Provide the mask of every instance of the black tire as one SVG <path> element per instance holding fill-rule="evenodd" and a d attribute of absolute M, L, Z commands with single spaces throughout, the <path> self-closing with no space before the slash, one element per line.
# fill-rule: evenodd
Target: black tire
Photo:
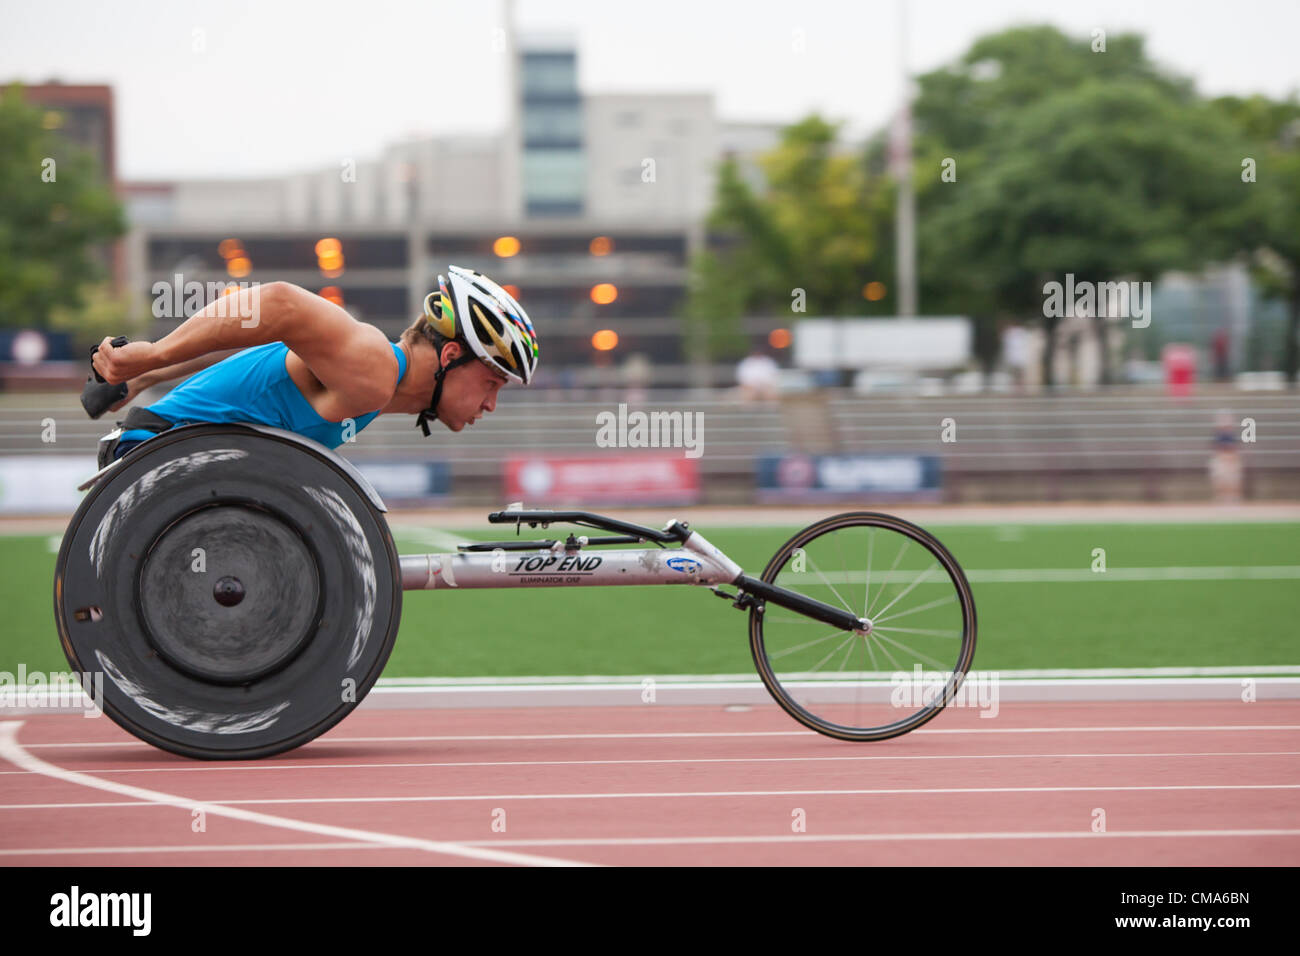
<path fill-rule="evenodd" d="M 338 723 L 366 696 L 384 668 L 396 639 L 402 598 L 399 558 L 384 517 L 355 478 L 326 449 L 292 435 L 234 425 L 193 425 L 170 430 L 137 447 L 87 494 L 65 533 L 56 568 L 54 606 L 60 641 L 74 671 L 103 674 L 103 712 L 138 739 L 173 753 L 204 759 L 250 759 L 281 753 L 310 741 Z"/>
<path fill-rule="evenodd" d="M 880 671 L 851 672 L 842 679 L 829 679 L 826 674 L 810 677 L 822 664 L 809 671 L 781 671 L 773 664 L 799 652 L 811 658 L 827 648 L 817 643 L 847 635 L 830 653 L 848 645 L 839 672 L 858 646 L 854 632 L 840 632 L 786 647 L 784 639 L 773 636 L 779 612 L 781 625 L 803 625 L 803 635 L 828 627 L 761 600 L 750 609 L 750 648 L 760 677 L 779 705 L 796 720 L 817 732 L 843 740 L 872 741 L 895 737 L 920 727 L 953 701 L 973 661 L 976 637 L 976 611 L 970 587 L 957 561 L 937 539 L 919 527 L 889 515 L 854 511 L 826 518 L 797 533 L 776 552 L 760 578 L 828 603 L 837 603 L 865 618 L 869 608 L 880 622 L 870 634 L 856 634 L 874 665 L 877 649 L 897 665 L 894 651 L 903 645 L 883 632 L 922 632 L 907 640 L 952 650 L 944 660 L 916 650 L 916 657 L 947 668 L 924 678 L 922 692 L 893 676 L 882 688 Z M 845 531 L 866 529 L 867 565 L 870 570 L 876 530 L 902 537 L 903 545 L 873 601 L 869 571 L 865 576 L 863 608 L 853 608 L 809 552 L 814 545 L 824 554 L 834 539 L 836 552 L 845 552 Z M 905 580 L 911 569 L 896 571 L 911 542 L 920 546 L 916 554 L 942 570 L 943 576 L 928 580 L 931 571 L 916 574 L 921 580 L 897 592 L 890 604 L 880 604 L 895 574 Z M 953 594 L 882 619 L 880 615 L 921 583 L 943 585 L 946 581 Z M 942 613 L 943 630 L 885 625 L 892 617 L 931 612 Z M 805 565 L 811 562 L 816 572 L 803 585 L 777 580 L 798 549 Z M 858 719 L 846 723 L 844 716 L 851 708 Z M 952 603 L 957 616 L 938 609 Z M 877 702 L 884 692 L 889 698 L 888 706 Z M 895 670 L 909 677 L 913 673 L 901 667 Z M 858 698 L 850 709 L 849 697 Z"/>

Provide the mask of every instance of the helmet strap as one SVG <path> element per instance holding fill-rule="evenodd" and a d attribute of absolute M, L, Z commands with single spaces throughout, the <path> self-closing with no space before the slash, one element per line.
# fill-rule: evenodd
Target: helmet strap
<path fill-rule="evenodd" d="M 444 383 L 444 377 L 447 372 L 478 357 L 462 342 L 465 354 L 445 365 L 442 364 L 440 351 L 438 355 L 439 368 L 435 374 L 435 386 L 431 399 L 429 407 L 419 413 L 416 424 L 421 429 L 425 438 L 430 436 L 429 420 L 437 420 L 437 407 L 439 403 Z"/>

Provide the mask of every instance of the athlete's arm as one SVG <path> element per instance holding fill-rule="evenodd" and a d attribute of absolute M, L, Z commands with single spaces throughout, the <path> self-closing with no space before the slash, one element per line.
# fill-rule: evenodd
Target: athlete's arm
<path fill-rule="evenodd" d="M 208 354 L 185 362 L 146 372 L 131 379 L 126 382 L 128 390 L 125 398 L 108 407 L 108 411 L 116 411 L 129 404 L 145 391 L 161 383 L 190 376 L 240 351 L 233 349 Z"/>
<path fill-rule="evenodd" d="M 156 343 L 134 342 L 113 349 L 110 336 L 101 343 L 93 359 L 94 368 L 111 384 L 170 367 L 182 366 L 215 351 L 226 351 L 282 341 L 300 357 L 320 382 L 344 404 L 366 410 L 382 406 L 391 396 L 397 380 L 397 368 L 385 335 L 375 327 L 357 321 L 342 308 L 291 283 L 275 282 L 246 289 L 208 304 Z"/>
<path fill-rule="evenodd" d="M 134 389 L 140 392 L 161 383 L 187 377 L 205 369 L 230 356 L 238 353 L 241 349 L 227 349 L 227 350 L 212 352 L 187 361 L 174 364 L 148 372 L 127 383 L 129 387 L 139 386 Z"/>

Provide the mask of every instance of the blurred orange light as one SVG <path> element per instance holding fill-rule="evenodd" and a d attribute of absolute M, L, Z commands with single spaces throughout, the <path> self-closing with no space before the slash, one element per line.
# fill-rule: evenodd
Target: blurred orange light
<path fill-rule="evenodd" d="M 504 236 L 496 239 L 493 245 L 493 251 L 498 257 L 505 258 L 511 257 L 517 254 L 520 250 L 521 245 L 518 238 L 511 236 Z"/>
<path fill-rule="evenodd" d="M 323 298 L 341 307 L 344 303 L 343 295 L 342 291 L 339 287 L 331 285 L 325 287 L 320 290 L 319 295 Z"/>
<path fill-rule="evenodd" d="M 870 301 L 878 301 L 884 298 L 886 294 L 886 287 L 883 282 L 874 281 L 869 283 L 864 287 L 863 292 L 864 297 Z"/>
<path fill-rule="evenodd" d="M 607 255 L 613 250 L 613 242 L 611 238 L 607 236 L 599 236 L 592 239 L 589 247 L 592 255 L 597 256 L 602 256 Z"/>
<path fill-rule="evenodd" d="M 227 260 L 244 256 L 244 251 L 238 239 L 229 238 L 222 241 L 218 247 L 218 252 L 223 258 Z"/>
<path fill-rule="evenodd" d="M 594 286 L 591 291 L 590 295 L 593 302 L 603 305 L 612 303 L 617 299 L 618 291 L 614 285 L 609 283 L 601 283 Z"/>
<path fill-rule="evenodd" d="M 323 238 L 315 244 L 315 252 L 318 257 L 327 257 L 341 255 L 341 242 L 336 238 Z"/>
<path fill-rule="evenodd" d="M 248 258 L 240 256 L 228 260 L 227 265 L 228 274 L 236 278 L 241 278 L 248 275 L 251 270 L 251 262 Z"/>
<path fill-rule="evenodd" d="M 788 347 L 791 342 L 791 334 L 789 330 L 784 328 L 779 328 L 771 331 L 768 337 L 769 345 L 774 348 L 780 349 Z"/>
<path fill-rule="evenodd" d="M 592 347 L 599 351 L 610 351 L 616 347 L 618 343 L 618 335 L 614 330 L 605 329 L 595 332 L 592 336 L 591 341 Z"/>
<path fill-rule="evenodd" d="M 324 276 L 328 278 L 336 278 L 342 274 L 344 270 L 344 257 L 338 252 L 319 256 L 318 261 L 319 268 Z"/>
<path fill-rule="evenodd" d="M 501 287 L 511 296 L 517 300 L 520 298 L 520 292 L 518 286 L 511 284 L 506 284 Z"/>

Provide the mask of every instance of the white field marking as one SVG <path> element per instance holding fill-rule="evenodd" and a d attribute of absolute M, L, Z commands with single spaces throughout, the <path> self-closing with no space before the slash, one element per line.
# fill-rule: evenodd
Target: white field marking
<path fill-rule="evenodd" d="M 460 544 L 473 543 L 473 539 L 463 536 L 459 536 L 434 528 L 415 526 L 406 526 L 393 531 L 395 541 L 404 541 L 416 544 L 430 546 L 441 549 L 448 553 L 456 553 Z"/>
<path fill-rule="evenodd" d="M 1278 829 L 1239 829 L 1231 830 L 1108 831 L 1097 833 L 1089 831 L 961 832 L 888 833 L 878 834 L 823 834 L 724 836 L 598 838 L 563 838 L 487 841 L 463 841 L 464 846 L 554 847 L 646 846 L 667 845 L 859 842 L 947 841 L 962 840 L 1027 840 L 1131 838 L 1170 838 L 1300 836 L 1300 830 Z M 364 843 L 311 843 L 303 844 L 88 847 L 12 849 L 0 850 L 0 856 L 114 854 L 237 852 L 264 853 L 280 850 L 299 851 L 378 850 L 398 848 Z"/>
<path fill-rule="evenodd" d="M 175 853 L 220 852 L 244 852 L 249 853 L 287 851 L 295 852 L 313 850 L 390 850 L 403 848 L 372 843 L 350 842 L 319 842 L 313 843 L 210 845 L 189 845 L 78 847 L 11 849 L 0 849 L 0 856 L 18 857 L 32 855 L 48 856 L 53 855 Z"/>
<path fill-rule="evenodd" d="M 188 811 L 199 810 L 214 816 L 226 817 L 269 826 L 349 840 L 359 841 L 516 865 L 573 866 L 588 865 L 574 861 L 465 847 L 458 844 L 350 828 L 319 824 L 244 810 L 211 802 L 191 800 L 180 796 L 100 779 L 92 775 L 58 767 L 27 753 L 16 737 L 22 721 L 0 721 L 0 757 L 22 768 L 66 782 L 136 798 L 140 802 L 177 807 Z"/>
<path fill-rule="evenodd" d="M 319 738 L 323 743 L 389 743 L 422 742 L 615 739 L 749 738 L 776 737 L 806 737 L 816 732 L 808 730 L 786 731 L 676 732 L 464 735 L 420 735 L 398 736 L 333 737 Z M 1061 727 L 920 729 L 912 731 L 908 735 L 1029 733 L 1110 732 L 1152 732 L 1251 731 L 1300 730 L 1300 725 L 1279 724 L 1275 725 L 1181 725 L 1159 726 L 1095 726 Z M 114 747 L 142 747 L 141 742 L 136 740 L 114 741 L 32 743 L 27 749 L 47 748 Z"/>
<path fill-rule="evenodd" d="M 501 841 L 500 845 L 520 847 L 580 847 L 656 845 L 749 844 L 816 842 L 892 842 L 925 841 L 1099 839 L 1118 838 L 1170 838 L 1300 836 L 1300 829 L 1240 829 L 1236 830 L 1184 830 L 1108 831 L 1097 833 L 1090 831 L 960 832 L 884 833 L 880 834 L 816 834 L 741 836 L 667 837 L 623 838 L 565 838 Z M 471 841 L 466 845 L 482 845 L 487 841 Z"/>
<path fill-rule="evenodd" d="M 224 762 L 218 766 L 129 768 L 97 768 L 95 774 L 166 773 L 204 773 L 261 772 L 360 769 L 463 768 L 484 767 L 640 765 L 671 764 L 857 762 L 946 760 L 1043 759 L 1100 759 L 1134 757 L 1233 757 L 1300 756 L 1300 751 L 1273 751 L 1253 752 L 1228 751 L 1224 752 L 1132 752 L 1114 753 L 964 754 L 743 757 L 562 760 L 411 762 L 394 761 L 390 762 L 334 764 L 232 764 Z M 0 771 L 0 775 L 23 775 L 29 771 Z M 0 804 L 0 810 L 15 808 Z"/>
<path fill-rule="evenodd" d="M 1003 793 L 1055 793 L 1241 790 L 1299 790 L 1300 784 L 1253 784 L 1207 785 L 1129 785 L 1070 787 L 902 788 L 800 790 L 577 792 L 572 793 L 327 797 L 247 798 L 201 802 L 188 801 L 178 797 L 170 798 L 187 809 L 209 809 L 231 811 L 220 815 L 234 815 L 236 806 L 251 805 L 448 803 L 486 801 L 605 800 L 726 797 L 887 796 L 998 794 Z M 8 805 L 0 809 L 57 809 L 142 806 L 157 805 L 164 801 L 146 800 Z M 368 833 L 339 827 L 322 827 L 326 835 L 340 836 Z M 404 846 L 406 838 L 377 833 L 393 846 Z M 308 828 L 315 832 L 318 825 L 289 820 L 297 829 Z M 108 787 L 130 790 L 138 789 L 102 781 Z M 458 848 L 460 844 L 436 844 Z M 433 841 L 412 840 L 416 843 L 429 843 Z"/>
<path fill-rule="evenodd" d="M 1049 568 L 964 570 L 970 583 L 1071 583 L 1089 581 L 1126 581 L 1273 580 L 1300 580 L 1300 566 L 1176 566 L 1172 567 L 1110 567 L 1103 572 L 1095 572 L 1087 568 Z M 873 572 L 872 583 L 898 584 L 915 582 L 932 585 L 952 585 L 947 575 L 918 582 L 919 572 L 913 570 Z M 865 580 L 866 570 L 830 571 L 823 575 L 829 583 L 860 583 Z M 777 584 L 788 585 L 796 579 L 811 585 L 818 583 L 800 572 L 785 572 L 777 576 Z"/>
<path fill-rule="evenodd" d="M 749 674 L 596 675 L 489 677 L 426 677 L 380 678 L 375 687 L 451 687 L 609 684 L 613 686 L 626 685 L 639 687 L 646 678 L 665 685 L 684 683 L 762 683 L 754 673 Z M 1300 664 L 1292 665 L 1246 665 L 1191 667 L 1074 668 L 1044 669 L 1002 669 L 995 672 L 1003 679 L 1100 678 L 1125 677 L 1259 676 L 1300 674 Z M 868 676 L 891 677 L 895 672 L 867 672 Z M 978 671 L 983 676 L 995 671 Z"/>

